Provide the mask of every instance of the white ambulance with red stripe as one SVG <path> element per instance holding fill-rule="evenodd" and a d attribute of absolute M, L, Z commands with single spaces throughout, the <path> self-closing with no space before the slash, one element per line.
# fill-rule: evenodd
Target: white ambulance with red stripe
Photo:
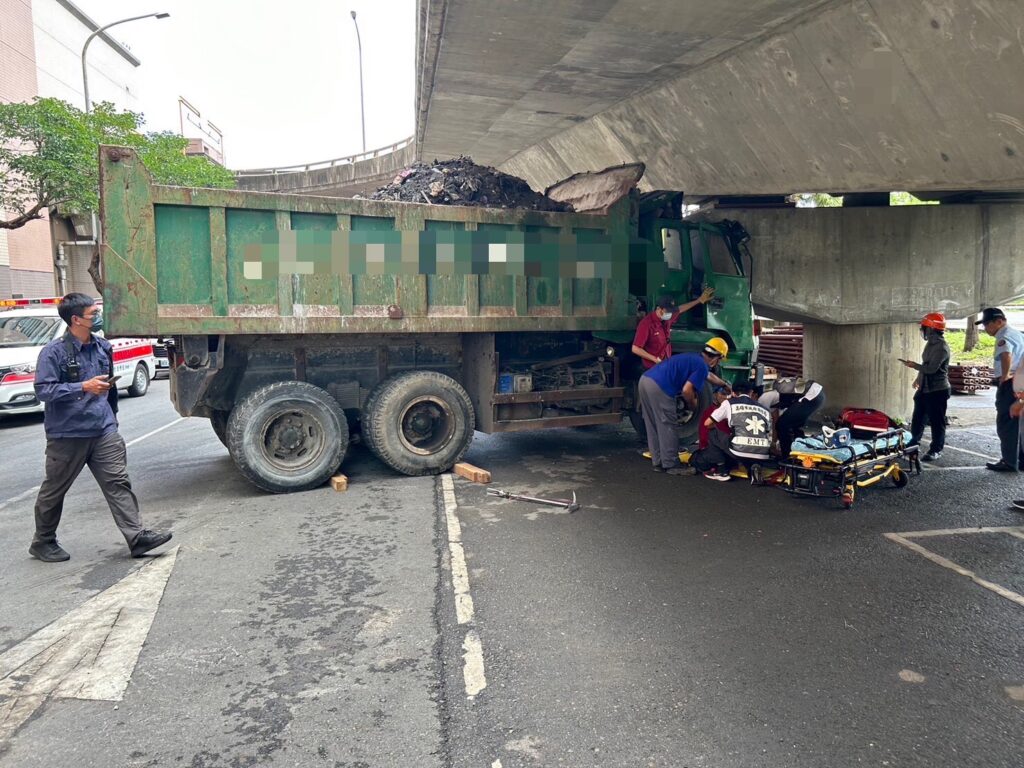
<path fill-rule="evenodd" d="M 62 335 L 67 328 L 56 311 L 61 298 L 0 300 L 0 416 L 43 411 L 43 403 L 37 400 L 34 388 L 35 369 L 39 354 L 46 344 Z M 131 396 L 145 396 L 157 368 L 151 339 L 119 338 L 110 340 L 113 349 L 115 374 L 120 376 L 117 386 Z"/>

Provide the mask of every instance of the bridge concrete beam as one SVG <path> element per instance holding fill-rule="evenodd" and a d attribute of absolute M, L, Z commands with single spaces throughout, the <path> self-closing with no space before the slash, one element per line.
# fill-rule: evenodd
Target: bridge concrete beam
<path fill-rule="evenodd" d="M 962 318 L 1024 294 L 1024 204 L 977 204 L 847 208 L 736 209 L 716 212 L 715 217 L 739 220 L 751 234 L 750 248 L 753 258 L 752 294 L 757 310 L 768 317 L 840 325 L 891 323 L 916 323 L 925 312 L 941 311 L 951 318 Z"/>
<path fill-rule="evenodd" d="M 804 321 L 804 372 L 825 386 L 831 412 L 845 406 L 868 406 L 908 419 L 912 409 L 912 371 L 896 361 L 900 358 L 919 360 L 923 344 L 919 332 L 919 321 L 926 312 L 941 311 L 953 320 L 973 315 L 985 306 L 994 306 L 1024 294 L 1024 204 L 978 204 L 863 208 L 771 209 L 739 209 L 718 212 L 716 217 L 740 220 L 751 234 L 753 300 L 759 313 L 775 319 Z"/>
<path fill-rule="evenodd" d="M 680 189 L 695 195 L 781 194 L 810 191 L 844 192 L 1024 189 L 1024 89 L 1014 86 L 1024 80 L 1024 4 L 1018 0 L 977 0 L 786 2 L 702 2 L 610 0 L 583 6 L 574 2 L 496 4 L 494 14 L 462 0 L 447 0 L 443 42 L 431 65 L 431 88 L 422 90 L 419 132 L 425 156 L 467 153 L 542 188 L 573 173 L 637 160 L 647 163 L 646 184 L 655 189 Z M 687 40 L 686 28 L 703 30 L 707 38 Z"/>

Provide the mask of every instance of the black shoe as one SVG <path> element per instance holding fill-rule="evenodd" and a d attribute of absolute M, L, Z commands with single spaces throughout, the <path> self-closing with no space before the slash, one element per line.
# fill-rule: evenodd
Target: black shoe
<path fill-rule="evenodd" d="M 660 473 L 665 471 L 665 469 L 659 464 L 652 464 L 653 470 L 655 472 L 656 472 Z"/>
<path fill-rule="evenodd" d="M 942 452 L 938 452 L 929 451 L 925 455 L 921 457 L 921 461 L 930 462 L 938 460 L 942 456 Z"/>
<path fill-rule="evenodd" d="M 1024 512 L 1024 499 L 1016 499 L 1011 502 L 1011 506 L 1015 509 L 1019 511 Z"/>
<path fill-rule="evenodd" d="M 993 463 L 986 463 L 986 468 L 993 471 L 1004 472 L 1017 472 L 1018 470 L 1001 460 Z"/>
<path fill-rule="evenodd" d="M 157 532 L 145 530 L 140 533 L 131 547 L 131 557 L 135 558 L 139 558 L 147 552 L 168 542 L 172 537 L 171 532 Z"/>
<path fill-rule="evenodd" d="M 678 466 L 665 470 L 667 474 L 678 476 L 692 476 L 697 474 L 696 469 L 690 466 Z"/>
<path fill-rule="evenodd" d="M 35 542 L 30 545 L 29 552 L 32 557 L 44 562 L 62 562 L 70 559 L 70 554 L 61 547 L 55 540 L 51 542 Z"/>

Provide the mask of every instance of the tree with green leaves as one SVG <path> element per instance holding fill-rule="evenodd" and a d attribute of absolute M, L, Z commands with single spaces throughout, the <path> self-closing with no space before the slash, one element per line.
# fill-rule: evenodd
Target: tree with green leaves
<path fill-rule="evenodd" d="M 0 228 L 15 229 L 42 217 L 50 207 L 72 212 L 94 211 L 98 206 L 98 146 L 105 143 L 135 148 L 158 183 L 181 186 L 230 188 L 235 186 L 234 176 L 230 171 L 202 157 L 187 157 L 184 152 L 188 140 L 171 133 L 142 133 L 143 117 L 138 113 L 118 110 L 108 102 L 96 104 L 90 113 L 85 113 L 60 99 L 38 98 L 29 103 L 0 104 L 0 207 L 5 213 L 0 219 Z"/>

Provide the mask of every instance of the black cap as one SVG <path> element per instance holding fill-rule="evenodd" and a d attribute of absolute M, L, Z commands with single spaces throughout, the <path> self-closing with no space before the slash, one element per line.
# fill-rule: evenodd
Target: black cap
<path fill-rule="evenodd" d="M 993 321 L 1001 319 L 1005 320 L 1006 316 L 1002 310 L 998 308 L 985 308 L 982 313 L 982 320 L 975 322 L 975 325 L 983 325 Z"/>
<path fill-rule="evenodd" d="M 658 298 L 656 305 L 656 308 L 673 310 L 677 308 L 678 305 L 676 299 L 672 296 L 668 295 L 664 295 Z"/>

